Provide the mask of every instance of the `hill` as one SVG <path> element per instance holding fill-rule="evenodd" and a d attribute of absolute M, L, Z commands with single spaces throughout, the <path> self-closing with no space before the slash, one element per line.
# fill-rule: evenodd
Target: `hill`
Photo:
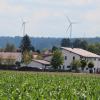
<path fill-rule="evenodd" d="M 37 49 L 44 50 L 42 49 L 48 48 L 52 48 L 52 46 L 58 46 L 59 48 L 62 38 L 46 38 L 40 37 L 42 38 L 35 37 L 31 37 L 32 45 Z M 0 37 L 0 48 L 6 47 L 5 46 L 7 42 L 9 43 L 13 43 L 16 47 L 19 47 L 22 37 L 16 36 L 14 37 Z M 100 42 L 100 38 L 96 37 L 97 38 L 85 38 L 86 41 L 90 43 Z M 75 39 L 76 38 L 72 39 L 75 40 Z"/>

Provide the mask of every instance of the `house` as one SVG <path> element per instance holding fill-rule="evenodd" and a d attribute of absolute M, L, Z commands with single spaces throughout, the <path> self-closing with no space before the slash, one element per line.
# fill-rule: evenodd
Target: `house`
<path fill-rule="evenodd" d="M 46 62 L 47 61 L 51 62 L 52 56 L 52 54 L 47 55 L 43 56 L 43 58 Z"/>
<path fill-rule="evenodd" d="M 32 63 L 30 63 L 26 66 L 31 67 L 41 69 L 47 69 L 51 67 L 50 64 L 50 62 L 43 60 L 36 60 L 34 59 L 30 62 Z"/>
<path fill-rule="evenodd" d="M 36 52 L 32 52 L 32 56 L 34 60 L 35 59 L 37 58 L 39 54 Z"/>
<path fill-rule="evenodd" d="M 61 47 L 61 50 L 64 58 L 64 62 L 62 66 L 61 65 L 61 69 L 68 70 L 72 67 L 70 66 L 72 61 L 75 60 L 79 60 L 84 59 L 88 61 L 88 62 L 92 61 L 94 64 L 93 72 L 97 72 L 97 70 L 100 70 L 100 56 L 85 50 L 78 48 L 73 48 Z M 84 70 L 85 72 L 89 72 L 89 69 L 87 65 Z"/>
<path fill-rule="evenodd" d="M 21 53 L 17 52 L 0 52 L 0 58 L 6 60 L 4 59 L 9 59 L 10 58 L 14 60 L 14 63 L 18 61 L 19 62 L 21 62 L 22 57 Z"/>

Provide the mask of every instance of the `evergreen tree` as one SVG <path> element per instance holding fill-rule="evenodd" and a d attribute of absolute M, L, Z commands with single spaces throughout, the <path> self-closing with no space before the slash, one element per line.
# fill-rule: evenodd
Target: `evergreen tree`
<path fill-rule="evenodd" d="M 25 35 L 22 40 L 21 43 L 20 48 L 22 52 L 22 53 L 27 50 L 28 51 L 30 51 L 32 47 L 31 42 L 31 41 L 28 35 Z"/>
<path fill-rule="evenodd" d="M 39 55 L 41 52 L 39 49 L 35 51 L 38 53 Z"/>

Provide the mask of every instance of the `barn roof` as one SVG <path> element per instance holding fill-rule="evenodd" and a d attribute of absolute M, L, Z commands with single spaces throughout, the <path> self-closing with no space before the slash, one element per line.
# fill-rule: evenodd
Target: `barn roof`
<path fill-rule="evenodd" d="M 33 61 L 40 63 L 44 65 L 50 65 L 50 62 L 43 60 L 37 60 L 33 59 Z"/>
<path fill-rule="evenodd" d="M 14 58 L 12 59 L 16 59 L 21 56 L 21 53 L 15 52 L 0 52 L 0 57 L 4 58 L 5 59 L 9 57 Z"/>
<path fill-rule="evenodd" d="M 100 56 L 94 53 L 90 52 L 89 51 L 78 48 L 72 48 L 62 47 L 60 48 L 71 52 L 84 57 L 95 58 L 100 58 Z"/>

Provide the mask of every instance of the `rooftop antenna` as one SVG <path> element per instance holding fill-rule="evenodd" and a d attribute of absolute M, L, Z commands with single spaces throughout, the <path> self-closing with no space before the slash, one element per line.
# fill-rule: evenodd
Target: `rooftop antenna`
<path fill-rule="evenodd" d="M 70 29 L 70 42 L 71 42 L 72 34 L 72 28 L 73 24 L 78 24 L 76 22 L 72 22 L 67 15 L 67 19 L 69 23 L 69 25 L 66 32 L 68 32 Z M 70 44 L 70 47 L 73 47 L 71 43 Z"/>

